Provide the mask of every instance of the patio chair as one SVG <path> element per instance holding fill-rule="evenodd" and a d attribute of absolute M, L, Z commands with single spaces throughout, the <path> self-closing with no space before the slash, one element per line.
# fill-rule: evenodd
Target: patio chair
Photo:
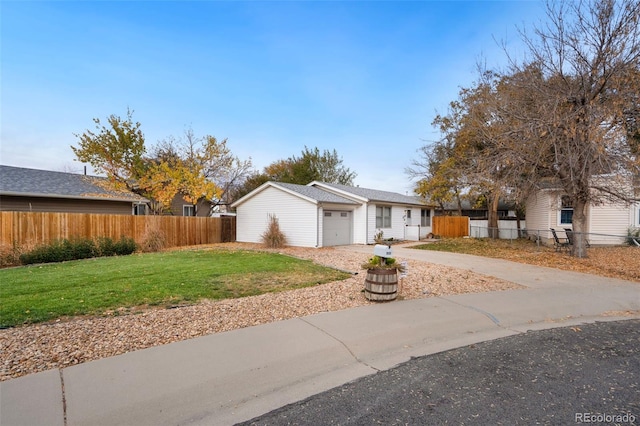
<path fill-rule="evenodd" d="M 568 238 L 566 239 L 561 239 L 558 237 L 556 232 L 554 228 L 550 228 L 551 231 L 554 238 L 554 244 L 555 250 L 556 252 L 564 249 L 568 250 L 570 247 L 570 242 Z"/>
<path fill-rule="evenodd" d="M 574 234 L 572 229 L 570 228 L 564 228 L 567 238 L 568 241 L 570 246 L 573 246 L 574 244 Z M 589 248 L 590 248 L 590 244 L 588 240 L 585 239 L 586 247 Z"/>

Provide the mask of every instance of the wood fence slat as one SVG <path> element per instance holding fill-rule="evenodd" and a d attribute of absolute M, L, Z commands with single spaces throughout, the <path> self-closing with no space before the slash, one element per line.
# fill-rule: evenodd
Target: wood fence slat
<path fill-rule="evenodd" d="M 435 216 L 433 219 L 433 233 L 438 236 L 448 238 L 455 238 L 469 236 L 469 217 L 465 216 Z"/>
<path fill-rule="evenodd" d="M 141 243 L 150 231 L 158 230 L 164 234 L 169 247 L 227 242 L 235 241 L 235 217 L 217 217 L 213 218 L 166 216 L 147 216 L 36 212 L 0 212 L 0 246 L 14 246 L 29 248 L 40 244 L 49 243 L 57 239 L 109 237 L 116 241 L 123 237 L 133 238 L 137 243 Z"/>

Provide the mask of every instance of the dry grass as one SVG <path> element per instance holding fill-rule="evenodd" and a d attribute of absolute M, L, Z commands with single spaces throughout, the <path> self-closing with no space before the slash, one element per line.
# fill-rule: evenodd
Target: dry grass
<path fill-rule="evenodd" d="M 576 258 L 564 252 L 556 252 L 553 247 L 539 246 L 528 240 L 499 240 L 468 238 L 460 238 L 456 239 L 445 239 L 433 244 L 426 244 L 422 248 L 444 251 L 463 253 L 503 259 L 529 264 L 587 273 L 640 282 L 640 248 L 628 246 L 606 247 L 594 247 L 587 249 L 588 258 Z"/>

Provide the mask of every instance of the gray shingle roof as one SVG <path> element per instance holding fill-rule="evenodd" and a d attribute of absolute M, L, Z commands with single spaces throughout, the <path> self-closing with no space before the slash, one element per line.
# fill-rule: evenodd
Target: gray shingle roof
<path fill-rule="evenodd" d="M 60 198 L 82 198 L 118 201 L 147 202 L 145 198 L 131 192 L 115 190 L 108 187 L 108 180 L 105 178 L 68 173 L 0 165 L 0 195 L 36 196 Z"/>
<path fill-rule="evenodd" d="M 348 199 L 315 187 L 288 183 L 276 182 L 272 182 L 276 185 L 298 193 L 302 195 L 320 202 L 342 204 L 349 204 L 354 205 L 358 203 Z"/>
<path fill-rule="evenodd" d="M 372 201 L 402 204 L 419 205 L 424 205 L 418 197 L 399 194 L 399 193 L 378 190 L 344 185 L 339 184 L 322 182 L 322 184 L 332 187 L 336 189 L 354 194 Z"/>

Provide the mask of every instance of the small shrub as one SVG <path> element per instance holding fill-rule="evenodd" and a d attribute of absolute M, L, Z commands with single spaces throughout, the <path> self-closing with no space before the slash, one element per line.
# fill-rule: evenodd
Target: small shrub
<path fill-rule="evenodd" d="M 287 239 L 283 232 L 280 229 L 278 220 L 275 214 L 269 214 L 268 217 L 269 223 L 268 223 L 266 231 L 261 235 L 261 239 L 264 245 L 269 248 L 280 248 L 284 247 L 287 243 Z"/>
<path fill-rule="evenodd" d="M 24 264 L 51 263 L 60 262 L 68 259 L 66 254 L 67 248 L 65 247 L 64 240 L 56 240 L 48 244 L 44 244 L 37 246 L 32 250 L 20 255 L 20 261 Z"/>
<path fill-rule="evenodd" d="M 111 255 L 128 255 L 134 253 L 137 247 L 135 241 L 130 238 L 122 237 L 119 242 L 114 242 L 107 238 L 100 238 L 97 243 L 93 240 L 84 238 L 80 238 L 57 240 L 45 245 L 41 245 L 28 252 L 20 254 L 20 262 L 24 264 L 51 263 L 90 258 L 108 254 L 102 253 L 113 253 Z"/>
<path fill-rule="evenodd" d="M 403 272 L 404 268 L 403 264 L 397 262 L 395 258 L 384 258 L 374 255 L 373 257 L 369 258 L 367 262 L 360 266 L 364 269 L 396 269 L 401 272 Z"/>
<path fill-rule="evenodd" d="M 112 239 L 108 237 L 100 237 L 96 239 L 97 247 L 100 256 L 104 256 L 104 257 L 116 255 L 116 245 Z"/>
<path fill-rule="evenodd" d="M 143 236 L 141 246 L 141 251 L 146 252 L 157 252 L 162 250 L 166 248 L 166 237 L 163 232 L 156 228 L 147 228 Z"/>
<path fill-rule="evenodd" d="M 628 229 L 627 244 L 628 244 L 632 246 L 636 246 L 638 244 L 634 243 L 636 242 L 640 243 L 640 228 L 635 228 L 631 227 Z"/>
<path fill-rule="evenodd" d="M 66 258 L 63 260 L 72 260 L 92 258 L 98 256 L 99 252 L 94 241 L 86 238 L 74 238 L 70 240 L 63 240 L 63 245 L 65 250 L 64 254 Z"/>
<path fill-rule="evenodd" d="M 120 240 L 114 244 L 115 250 L 115 254 L 120 256 L 129 255 L 135 252 L 138 248 L 136 243 L 134 239 L 122 236 Z"/>

